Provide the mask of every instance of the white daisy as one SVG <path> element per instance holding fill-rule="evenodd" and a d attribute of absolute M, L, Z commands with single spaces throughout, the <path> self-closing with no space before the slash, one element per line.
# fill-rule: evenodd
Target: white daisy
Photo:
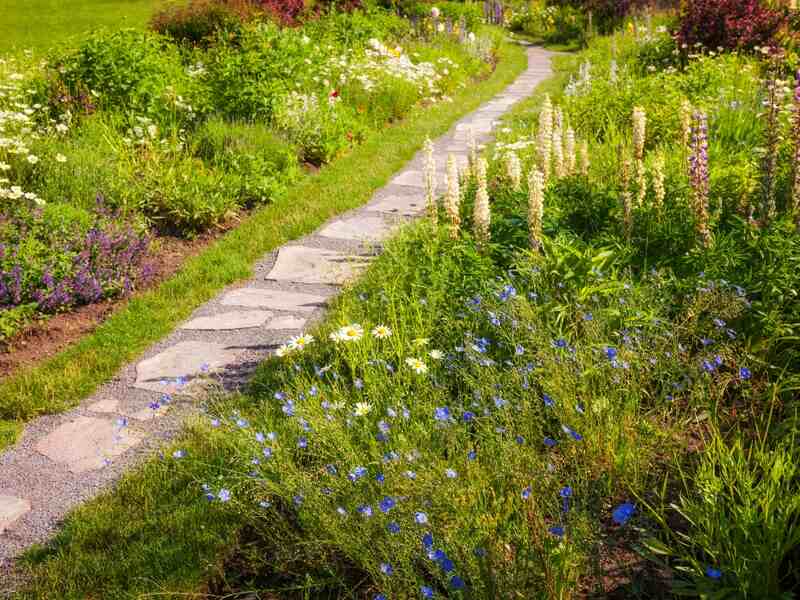
<path fill-rule="evenodd" d="M 378 325 L 370 331 L 374 337 L 380 339 L 389 338 L 392 334 L 392 330 L 388 327 L 384 325 Z"/>
<path fill-rule="evenodd" d="M 444 353 L 440 350 L 436 349 L 429 351 L 429 355 L 432 359 L 437 360 L 442 360 L 444 357 Z"/>
<path fill-rule="evenodd" d="M 359 417 L 367 415 L 372 409 L 372 405 L 367 402 L 358 402 L 355 406 L 355 410 L 354 412 L 355 416 Z"/>
<path fill-rule="evenodd" d="M 418 358 L 410 358 L 405 359 L 406 364 L 417 374 L 423 374 L 428 371 L 428 367 L 423 361 Z"/>
<path fill-rule="evenodd" d="M 303 334 L 296 336 L 292 337 L 287 343 L 288 347 L 293 350 L 302 350 L 308 345 L 314 341 L 314 337 L 309 334 Z"/>
<path fill-rule="evenodd" d="M 339 336 L 342 341 L 355 341 L 359 340 L 363 337 L 364 331 L 362 326 L 358 324 L 353 324 L 342 327 L 339 331 Z"/>

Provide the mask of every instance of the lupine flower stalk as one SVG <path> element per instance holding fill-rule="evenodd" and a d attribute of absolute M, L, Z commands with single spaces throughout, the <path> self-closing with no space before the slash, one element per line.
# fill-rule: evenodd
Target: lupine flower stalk
<path fill-rule="evenodd" d="M 426 204 L 429 216 L 434 225 L 438 223 L 438 208 L 436 200 L 436 165 L 434 157 L 434 145 L 428 137 L 425 142 L 425 165 L 424 172 L 426 195 Z"/>
<path fill-rule="evenodd" d="M 473 219 L 473 233 L 477 242 L 482 245 L 488 243 L 490 239 L 490 212 L 486 173 L 487 173 L 487 163 L 485 158 L 479 158 L 476 165 L 477 190 L 474 204 Z"/>
<path fill-rule="evenodd" d="M 589 149 L 588 142 L 583 141 L 580 146 L 580 164 L 581 174 L 586 177 L 589 175 L 590 163 Z"/>
<path fill-rule="evenodd" d="M 507 177 L 515 191 L 519 191 L 521 183 L 522 171 L 520 160 L 516 153 L 511 150 L 506 156 L 506 171 Z"/>
<path fill-rule="evenodd" d="M 612 59 L 610 64 L 609 79 L 610 83 L 616 83 L 618 80 L 618 65 L 616 59 Z"/>
<path fill-rule="evenodd" d="M 645 198 L 647 189 L 646 174 L 644 162 L 644 153 L 646 138 L 646 126 L 647 118 L 644 109 L 640 107 L 635 107 L 633 113 L 633 138 L 635 162 L 637 186 L 637 204 L 641 207 Z"/>
<path fill-rule="evenodd" d="M 478 158 L 478 148 L 473 129 L 470 127 L 468 130 L 468 147 L 469 151 L 468 158 L 468 166 L 469 174 L 471 175 L 476 173 Z"/>
<path fill-rule="evenodd" d="M 547 95 L 544 100 L 539 117 L 538 142 L 538 150 L 540 161 L 541 170 L 546 180 L 550 176 L 551 166 L 552 147 L 553 125 L 553 107 L 549 95 Z"/>
<path fill-rule="evenodd" d="M 529 229 L 529 239 L 531 248 L 535 251 L 541 250 L 543 210 L 545 178 L 542 172 L 534 167 L 529 176 L 529 209 L 528 213 Z"/>
<path fill-rule="evenodd" d="M 698 233 L 704 246 L 708 248 L 711 244 L 711 233 L 709 227 L 708 200 L 709 188 L 708 145 L 708 128 L 706 115 L 700 111 L 694 113 L 691 134 L 692 146 L 689 161 L 689 177 L 692 190 L 692 199 Z"/>
<path fill-rule="evenodd" d="M 656 208 L 660 210 L 662 208 L 666 194 L 665 183 L 665 159 L 663 154 L 659 153 L 653 164 L 652 179 L 655 198 L 654 200 Z"/>
<path fill-rule="evenodd" d="M 456 158 L 452 153 L 448 157 L 446 174 L 447 182 L 447 186 L 444 203 L 449 222 L 450 237 L 455 240 L 458 236 L 461 220 L 460 217 L 460 205 L 461 195 L 459 181 L 459 173 Z"/>
<path fill-rule="evenodd" d="M 683 100 L 680 110 L 680 116 L 682 140 L 683 147 L 688 150 L 690 149 L 692 128 L 693 108 L 691 104 L 688 100 Z"/>
<path fill-rule="evenodd" d="M 563 141 L 563 113 L 560 109 L 556 109 L 555 114 L 552 132 L 552 141 L 553 163 L 555 175 L 558 179 L 564 177 L 565 173 L 564 148 Z"/>
<path fill-rule="evenodd" d="M 632 208 L 633 199 L 630 187 L 631 160 L 625 156 L 622 163 L 622 197 L 623 219 L 623 224 L 626 238 L 630 240 L 632 236 L 633 222 L 633 217 Z"/>
<path fill-rule="evenodd" d="M 576 142 L 575 133 L 571 126 L 567 130 L 565 140 L 565 170 L 567 175 L 571 175 L 575 173 L 576 167 Z"/>

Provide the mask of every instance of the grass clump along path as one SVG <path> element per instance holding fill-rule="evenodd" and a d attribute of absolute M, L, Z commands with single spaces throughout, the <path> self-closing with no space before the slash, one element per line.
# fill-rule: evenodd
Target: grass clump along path
<path fill-rule="evenodd" d="M 6 63 L 4 74 L 22 91 L 49 94 L 64 89 L 74 121 L 62 121 L 25 148 L 33 159 L 14 155 L 11 172 L 25 187 L 10 185 L 11 193 L 29 194 L 30 201 L 19 203 L 2 229 L 8 247 L 32 251 L 6 253 L 3 322 L 13 330 L 20 311 L 44 314 L 136 289 L 146 272 L 148 251 L 158 251 L 160 235 L 193 235 L 252 209 L 242 223 L 156 288 L 136 295 L 88 336 L 48 361 L 15 373 L 0 383 L 0 443 L 12 443 L 25 420 L 74 405 L 223 287 L 247 276 L 254 260 L 288 240 L 307 233 L 333 215 L 363 203 L 420 147 L 426 136 L 444 132 L 461 112 L 471 110 L 500 90 L 524 68 L 524 52 L 490 28 L 471 36 L 454 31 L 425 40 L 413 32 L 405 20 L 377 10 L 367 13 L 335 13 L 299 28 L 281 29 L 268 23 L 242 23 L 235 45 L 220 38 L 208 46 L 189 47 L 148 33 L 130 31 L 93 35 L 77 49 L 57 56 L 67 66 L 43 73 L 22 58 Z M 321 166 L 317 175 L 305 175 L 300 164 Z M 251 60 L 255 70 L 247 74 L 234 65 Z M 264 54 L 264 41 L 281 47 L 280 52 Z M 87 253 L 97 259 L 87 271 L 81 257 Z M 121 62 L 126 65 L 113 76 L 103 70 Z M 268 79 L 259 79 L 262 68 L 274 70 Z M 96 192 L 103 191 L 101 207 L 96 205 Z M 136 89 L 127 88 L 130 72 Z M 235 74 L 241 81 L 223 81 Z"/>
<path fill-rule="evenodd" d="M 759 120 L 765 96 L 758 59 L 738 54 L 694 56 L 683 65 L 653 61 L 653 48 L 672 43 L 656 30 L 597 39 L 580 55 L 558 59 L 559 77 L 545 96 L 520 107 L 496 147 L 458 179 L 451 177 L 439 213 L 397 238 L 361 281 L 338 300 L 325 324 L 262 366 L 247 395 L 219 398 L 173 447 L 123 483 L 120 489 L 77 511 L 52 546 L 29 556 L 32 581 L 27 597 L 44 597 L 57 586 L 74 597 L 99 589 L 121 597 L 139 590 L 182 590 L 204 570 L 205 591 L 222 594 L 256 590 L 268 597 L 469 598 L 618 596 L 623 597 L 789 597 L 797 589 L 800 492 L 798 488 L 796 303 L 798 242 L 793 186 L 797 140 L 786 117 Z M 765 174 L 752 149 L 782 130 L 770 194 L 746 183 Z M 214 541 L 201 548 L 180 546 L 181 524 L 169 521 L 174 513 L 193 513 Z M 124 553 L 127 570 L 147 575 L 147 582 L 97 568 L 101 552 Z M 172 498 L 170 485 L 191 481 L 195 491 Z M 166 563 L 152 559 L 167 542 Z"/>

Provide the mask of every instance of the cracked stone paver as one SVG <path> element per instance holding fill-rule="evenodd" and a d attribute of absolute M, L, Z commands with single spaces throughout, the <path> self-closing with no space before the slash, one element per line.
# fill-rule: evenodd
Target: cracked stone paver
<path fill-rule="evenodd" d="M 25 499 L 14 496 L 0 494 L 0 534 L 18 519 L 30 510 L 30 503 Z"/>
<path fill-rule="evenodd" d="M 367 257 L 352 256 L 336 251 L 319 248 L 303 246 L 287 246 L 280 249 L 277 260 L 267 279 L 278 281 L 312 284 L 326 284 L 341 285 L 355 278 L 367 265 L 368 261 Z"/>
<path fill-rule="evenodd" d="M 237 306 L 257 308 L 262 307 L 268 307 L 276 310 L 309 313 L 325 306 L 328 298 L 312 294 L 261 288 L 243 288 L 228 292 L 221 298 L 221 304 L 227 306 Z"/>
<path fill-rule="evenodd" d="M 55 462 L 64 464 L 71 473 L 80 473 L 100 469 L 113 458 L 120 455 L 141 441 L 142 436 L 124 427 L 120 427 L 114 420 L 83 416 L 65 423 L 36 443 L 36 451 Z"/>
<path fill-rule="evenodd" d="M 164 393 L 176 393 L 184 390 L 186 383 L 190 383 L 193 379 L 234 363 L 236 359 L 236 352 L 220 344 L 198 341 L 183 341 L 150 358 L 140 362 L 136 368 L 137 376 L 133 387 Z M 180 378 L 185 381 L 176 381 Z"/>
<path fill-rule="evenodd" d="M 324 227 L 319 231 L 318 235 L 325 237 L 354 240 L 365 242 L 380 242 L 391 236 L 394 227 L 385 221 L 382 217 L 363 216 L 357 216 L 352 218 L 339 220 L 335 221 Z"/>
<path fill-rule="evenodd" d="M 422 151 L 363 207 L 335 217 L 321 229 L 261 258 L 254 266 L 254 277 L 227 290 L 197 310 L 188 321 L 143 353 L 138 361 L 127 365 L 76 408 L 59 415 L 44 416 L 28 423 L 20 442 L 0 453 L 0 581 L 13 572 L 14 557 L 32 544 L 46 541 L 59 527 L 69 509 L 95 496 L 180 431 L 184 416 L 197 413 L 197 399 L 189 393 L 198 379 L 203 383 L 215 379 L 226 389 L 234 389 L 246 382 L 255 367 L 291 335 L 295 335 L 322 315 L 329 299 L 338 292 L 339 286 L 358 275 L 402 217 L 416 217 L 425 212 L 424 152 Z M 536 85 L 550 75 L 550 53 L 532 46 L 528 51 L 528 70 L 504 91 L 472 113 L 461 118 L 446 135 L 434 140 L 437 193 L 445 192 L 444 172 L 448 154 L 454 154 L 461 165 L 466 161 L 470 135 L 482 150 L 501 116 L 518 101 L 531 95 Z"/>
<path fill-rule="evenodd" d="M 182 325 L 180 328 L 190 330 L 211 330 L 215 331 L 243 329 L 261 326 L 274 315 L 269 311 L 250 310 L 252 311 L 231 311 L 208 316 L 197 317 Z"/>

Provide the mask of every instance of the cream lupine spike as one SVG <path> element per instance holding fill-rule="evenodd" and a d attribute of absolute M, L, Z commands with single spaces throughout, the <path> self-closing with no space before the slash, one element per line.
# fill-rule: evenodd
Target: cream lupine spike
<path fill-rule="evenodd" d="M 553 126 L 552 141 L 553 165 L 554 174 L 558 178 L 562 178 L 565 174 L 565 167 L 563 147 L 563 133 L 557 121 Z"/>
<path fill-rule="evenodd" d="M 589 174 L 590 163 L 589 150 L 588 142 L 583 141 L 580 146 L 580 164 L 581 174 L 587 178 Z"/>
<path fill-rule="evenodd" d="M 657 209 L 661 209 L 663 205 L 666 194 L 665 183 L 665 159 L 663 154 L 659 153 L 653 164 L 653 171 L 652 175 L 653 181 L 653 186 L 655 198 L 655 205 Z"/>
<path fill-rule="evenodd" d="M 553 117 L 553 108 L 550 96 L 546 94 L 539 117 L 538 142 L 538 151 L 541 169 L 546 180 L 550 176 L 551 168 Z"/>
<path fill-rule="evenodd" d="M 487 170 L 487 163 L 485 158 L 479 158 L 476 167 L 477 189 L 474 206 L 473 219 L 474 237 L 479 244 L 485 244 L 489 242 L 490 238 L 490 213 L 486 174 Z"/>
<path fill-rule="evenodd" d="M 646 125 L 647 119 L 645 110 L 640 107 L 635 107 L 633 111 L 633 139 L 635 162 L 637 189 L 637 203 L 639 207 L 643 204 L 646 195 L 647 187 L 646 172 L 644 162 L 644 153 L 646 138 Z"/>
<path fill-rule="evenodd" d="M 445 211 L 449 220 L 450 237 L 455 240 L 458 236 L 460 225 L 460 203 L 461 197 L 459 181 L 459 170 L 456 158 L 453 154 L 449 154 L 447 162 L 447 170 L 446 174 L 447 182 L 447 188 L 445 196 Z"/>
<path fill-rule="evenodd" d="M 575 133 L 571 126 L 566 131 L 565 146 L 565 170 L 567 175 L 571 175 L 575 173 L 576 167 L 576 142 Z"/>
<path fill-rule="evenodd" d="M 424 147 L 425 151 L 425 163 L 424 174 L 426 194 L 426 204 L 429 216 L 434 225 L 438 223 L 438 209 L 436 199 L 436 165 L 434 157 L 434 146 L 430 138 L 426 139 Z"/>
<path fill-rule="evenodd" d="M 506 156 L 506 173 L 514 191 L 519 191 L 521 185 L 522 171 L 520 160 L 516 153 L 510 150 Z"/>
<path fill-rule="evenodd" d="M 530 245 L 533 250 L 541 250 L 543 212 L 544 192 L 545 180 L 542 172 L 534 168 L 529 175 L 529 208 L 528 212 L 529 230 L 529 237 Z"/>

